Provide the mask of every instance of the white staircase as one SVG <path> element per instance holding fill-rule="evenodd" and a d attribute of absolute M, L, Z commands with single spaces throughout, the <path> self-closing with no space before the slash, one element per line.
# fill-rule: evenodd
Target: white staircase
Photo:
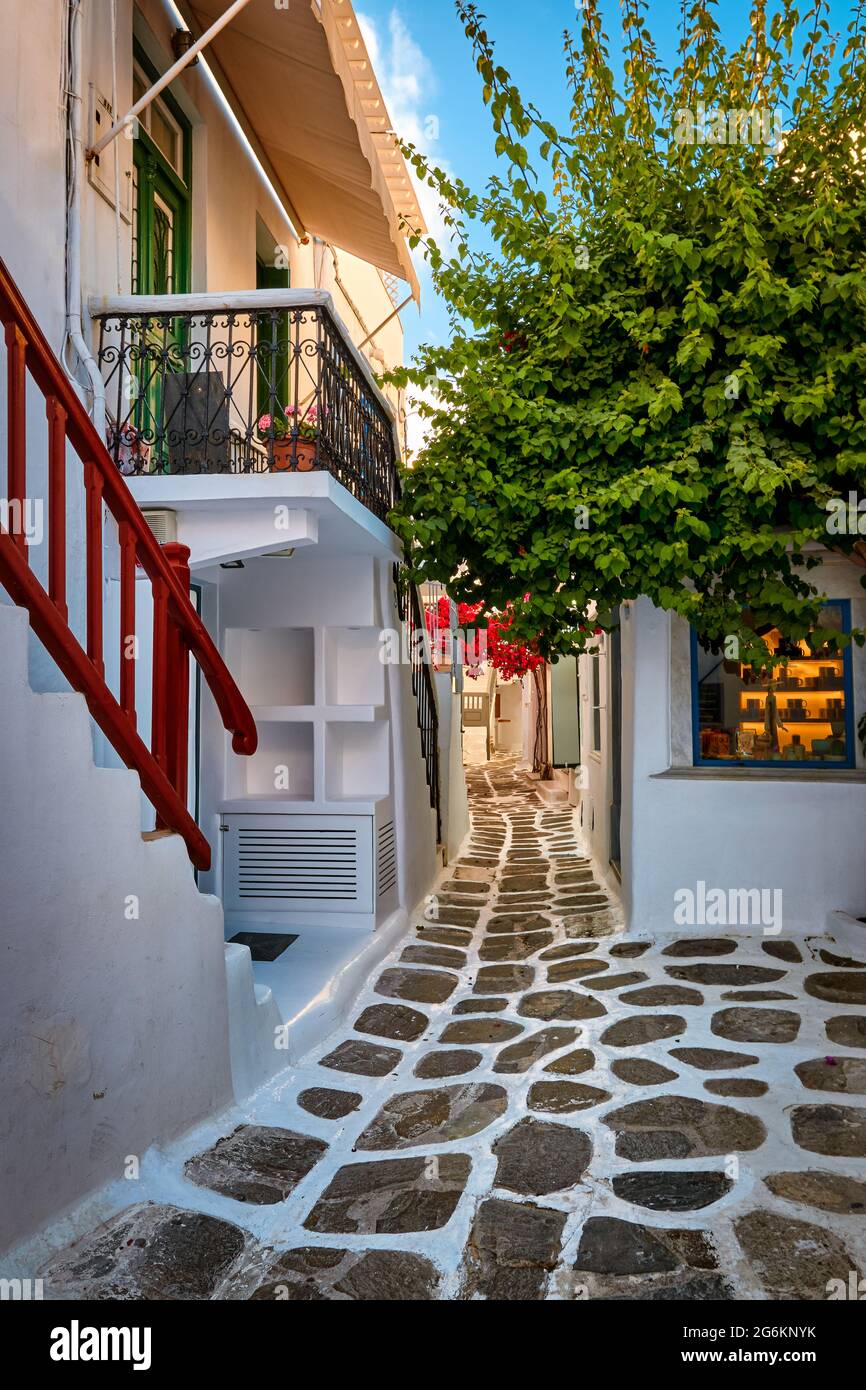
<path fill-rule="evenodd" d="M 140 831 L 140 784 L 134 772 L 95 767 L 89 714 L 79 694 L 35 694 L 27 679 L 28 621 L 26 612 L 0 601 L 0 1058 L 0 1139 L 3 1179 L 0 1250 L 31 1233 L 98 1185 L 127 1175 L 134 1189 L 135 1160 L 151 1145 L 169 1140 L 232 1101 L 233 1062 L 237 1092 L 248 1090 L 274 1068 L 263 1054 L 260 1073 L 251 1037 L 262 1039 L 273 1018 L 274 1003 L 243 986 L 252 980 L 235 962 L 231 987 L 234 1047 L 231 1042 L 222 906 L 198 891 L 184 841 L 174 834 L 144 840 Z"/>

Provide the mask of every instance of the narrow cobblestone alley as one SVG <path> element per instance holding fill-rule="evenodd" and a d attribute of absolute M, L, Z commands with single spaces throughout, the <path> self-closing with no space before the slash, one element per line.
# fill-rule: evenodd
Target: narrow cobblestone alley
<path fill-rule="evenodd" d="M 353 1023 L 259 1095 L 241 1121 L 196 1137 L 198 1147 L 141 1168 L 142 1201 L 124 1209 L 43 1268 L 48 1296 L 299 1299 L 827 1299 L 829 1282 L 866 1268 L 866 1109 L 856 1099 L 866 1094 L 866 964 L 840 957 L 826 937 L 796 943 L 777 938 L 623 939 L 617 910 L 595 882 L 568 807 L 548 807 L 513 762 L 502 759 L 469 771 L 473 831 L 462 857 L 445 872 L 426 918 L 385 964 L 358 1003 Z"/>

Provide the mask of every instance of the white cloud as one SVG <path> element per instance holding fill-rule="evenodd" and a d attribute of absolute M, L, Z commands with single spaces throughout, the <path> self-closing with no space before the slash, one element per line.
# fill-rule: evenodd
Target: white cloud
<path fill-rule="evenodd" d="M 439 406 L 439 399 L 434 389 L 427 387 L 420 388 L 412 386 L 407 390 L 407 420 L 406 439 L 408 458 L 410 462 L 415 459 L 426 443 L 432 429 L 432 421 L 418 410 L 418 402 L 423 401 L 432 406 Z"/>

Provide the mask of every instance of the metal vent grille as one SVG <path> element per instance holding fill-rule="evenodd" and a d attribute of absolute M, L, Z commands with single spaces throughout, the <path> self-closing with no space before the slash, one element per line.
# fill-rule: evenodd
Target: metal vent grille
<path fill-rule="evenodd" d="M 143 509 L 143 515 L 145 520 L 160 545 L 177 541 L 177 514 L 173 510 L 163 509 Z"/>
<path fill-rule="evenodd" d="M 396 851 L 396 845 L 394 824 L 392 820 L 379 828 L 377 838 L 377 881 L 378 897 L 381 898 L 395 886 L 397 878 Z"/>
<path fill-rule="evenodd" d="M 238 830 L 238 869 L 237 894 L 239 899 L 273 899 L 344 903 L 355 900 L 358 895 L 358 833 L 356 829 L 260 828 L 244 826 Z"/>

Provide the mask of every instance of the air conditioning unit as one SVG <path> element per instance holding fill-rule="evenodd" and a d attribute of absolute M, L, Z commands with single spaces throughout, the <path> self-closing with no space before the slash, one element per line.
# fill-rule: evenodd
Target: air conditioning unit
<path fill-rule="evenodd" d="M 278 909 L 308 913 L 327 910 L 354 913 L 373 913 L 374 871 L 372 857 L 372 819 L 368 817 L 313 815 L 226 815 L 225 872 L 225 907 L 230 911 Z"/>
<path fill-rule="evenodd" d="M 395 828 L 390 803 L 383 799 L 373 815 L 228 813 L 223 815 L 223 846 L 224 905 L 233 922 L 258 916 L 270 921 L 279 917 L 309 927 L 321 920 L 331 923 L 354 918 L 372 927 L 398 906 L 398 883 Z"/>
<path fill-rule="evenodd" d="M 177 541 L 177 513 L 168 509 L 143 509 L 142 513 L 145 521 L 160 545 Z"/>

